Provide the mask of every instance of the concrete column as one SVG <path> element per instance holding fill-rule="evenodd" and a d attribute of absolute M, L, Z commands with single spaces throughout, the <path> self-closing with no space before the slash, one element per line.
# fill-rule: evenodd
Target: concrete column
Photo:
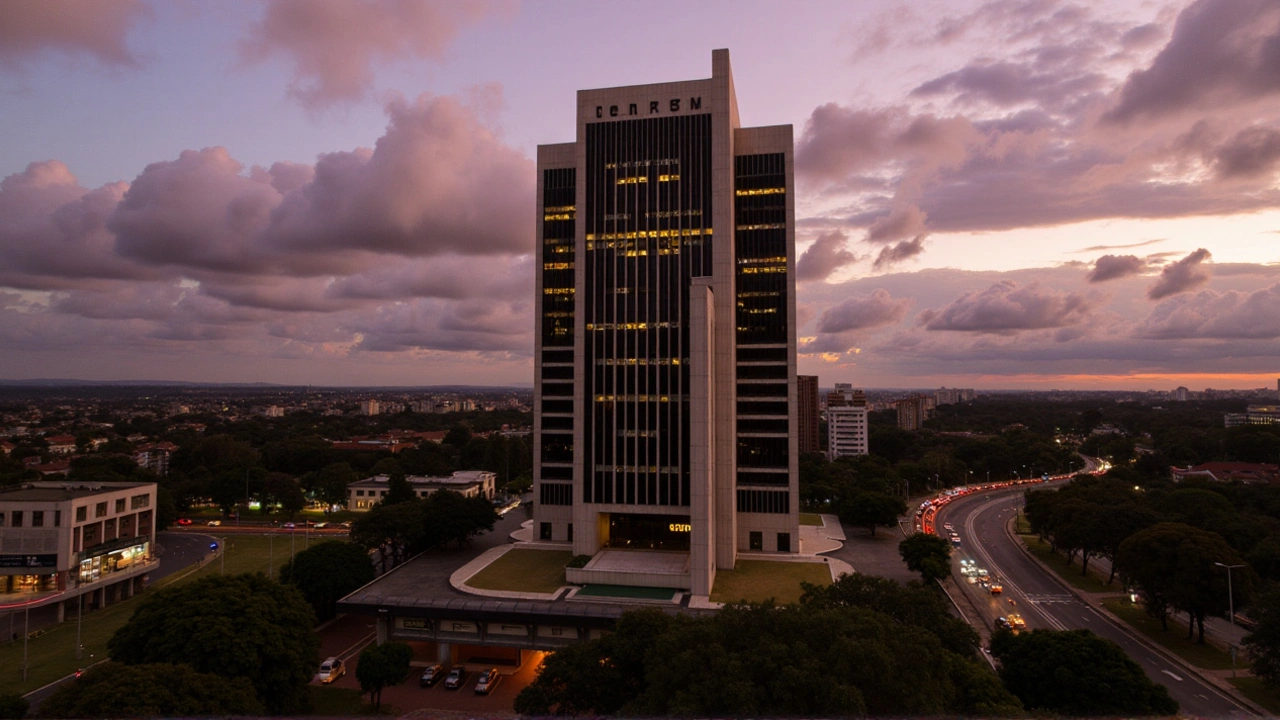
<path fill-rule="evenodd" d="M 447 664 L 452 664 L 452 645 L 448 643 L 437 643 L 437 660 L 442 663 Z"/>
<path fill-rule="evenodd" d="M 56 622 L 59 623 L 63 622 L 65 620 L 66 602 L 59 602 L 56 606 Z"/>
<path fill-rule="evenodd" d="M 389 616 L 383 615 L 379 615 L 376 622 L 376 644 L 381 645 L 388 642 L 391 628 Z"/>
<path fill-rule="evenodd" d="M 716 378 L 715 356 L 716 298 L 711 286 L 712 278 L 695 278 L 690 289 L 690 451 L 691 493 L 691 549 L 690 566 L 692 591 L 695 596 L 709 596 L 715 576 L 715 560 L 717 545 L 716 530 L 717 516 L 714 498 L 716 483 L 716 405 L 713 392 Z"/>

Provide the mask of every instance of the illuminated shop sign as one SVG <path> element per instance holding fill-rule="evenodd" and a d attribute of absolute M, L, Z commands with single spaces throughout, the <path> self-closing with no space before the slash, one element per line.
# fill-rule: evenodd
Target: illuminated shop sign
<path fill-rule="evenodd" d="M 626 105 L 595 106 L 595 118 L 604 118 L 607 111 L 608 117 L 631 116 L 641 115 L 641 103 L 630 103 Z M 680 112 L 682 108 L 682 98 L 672 98 L 666 104 L 667 111 L 673 113 Z M 702 97 L 689 97 L 687 107 L 689 111 L 701 110 L 702 106 Z M 647 106 L 648 110 L 647 115 L 659 114 L 663 105 L 662 101 L 649 101 Z"/>
<path fill-rule="evenodd" d="M 672 523 L 668 525 L 669 532 L 691 532 L 691 525 L 686 523 Z"/>

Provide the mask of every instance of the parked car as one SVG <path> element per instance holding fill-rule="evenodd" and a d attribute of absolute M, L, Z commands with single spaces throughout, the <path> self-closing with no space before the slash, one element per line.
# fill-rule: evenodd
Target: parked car
<path fill-rule="evenodd" d="M 497 683 L 499 676 L 498 672 L 495 668 L 491 668 L 481 673 L 475 687 L 475 693 L 481 695 L 487 695 Z"/>
<path fill-rule="evenodd" d="M 332 683 L 345 674 L 345 666 L 341 659 L 335 657 L 331 657 L 323 661 L 319 671 L 318 676 L 322 683 L 327 684 Z"/>
<path fill-rule="evenodd" d="M 459 689 L 465 682 L 467 674 L 463 668 L 459 666 L 451 669 L 444 683 L 446 689 Z"/>
<path fill-rule="evenodd" d="M 191 526 L 194 522 L 189 518 L 179 518 L 176 522 L 177 525 L 182 526 Z"/>
<path fill-rule="evenodd" d="M 420 687 L 432 687 L 444 677 L 444 669 L 442 664 L 433 664 L 424 669 L 420 677 Z"/>

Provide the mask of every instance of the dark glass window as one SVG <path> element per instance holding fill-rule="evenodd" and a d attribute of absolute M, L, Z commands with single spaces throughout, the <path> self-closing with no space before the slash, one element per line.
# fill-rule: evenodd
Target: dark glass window
<path fill-rule="evenodd" d="M 541 466 L 541 476 L 543 480 L 573 480 L 573 467 L 551 466 Z"/>
<path fill-rule="evenodd" d="M 569 434 L 551 433 L 544 433 L 542 437 L 542 458 L 543 462 L 569 463 L 573 461 L 573 436 Z"/>
<path fill-rule="evenodd" d="M 789 505 L 790 493 L 785 491 L 759 490 L 747 490 L 739 489 L 736 494 L 737 502 L 737 511 L 744 513 L 758 513 L 785 514 L 789 513 Z"/>
<path fill-rule="evenodd" d="M 742 467 L 765 468 L 787 468 L 789 464 L 789 438 L 757 437 L 739 437 L 737 441 L 738 449 L 738 464 Z"/>
<path fill-rule="evenodd" d="M 782 379 L 784 380 L 788 378 L 788 366 L 784 364 L 778 365 L 738 365 L 736 369 L 738 379 Z"/>
<path fill-rule="evenodd" d="M 545 505 L 567 506 L 572 504 L 572 485 L 564 483 L 542 483 L 540 490 L 540 502 Z"/>

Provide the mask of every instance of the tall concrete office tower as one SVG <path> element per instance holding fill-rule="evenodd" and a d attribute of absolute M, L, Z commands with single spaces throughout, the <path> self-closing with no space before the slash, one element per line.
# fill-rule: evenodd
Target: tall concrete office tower
<path fill-rule="evenodd" d="M 740 128 L 728 50 L 715 50 L 709 79 L 578 92 L 576 142 L 538 147 L 538 247 L 535 406 L 535 536 L 544 540 L 572 543 L 574 554 L 603 557 L 609 547 L 672 552 L 665 559 L 684 557 L 684 573 L 663 577 L 611 562 L 608 573 L 593 562 L 573 575 L 618 584 L 680 583 L 697 594 L 708 594 L 717 569 L 733 569 L 739 552 L 796 553 L 799 549 L 796 426 L 793 135 L 791 126 Z"/>

